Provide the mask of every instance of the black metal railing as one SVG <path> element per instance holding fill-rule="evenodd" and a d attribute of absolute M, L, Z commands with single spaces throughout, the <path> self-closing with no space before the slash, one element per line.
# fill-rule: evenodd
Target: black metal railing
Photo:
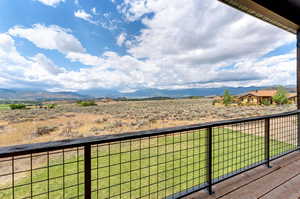
<path fill-rule="evenodd" d="M 15 146 L 0 148 L 0 198 L 122 198 L 179 198 L 203 189 L 208 189 L 209 193 L 213 193 L 212 186 L 234 176 L 264 164 L 269 167 L 271 161 L 299 149 L 298 115 L 300 111 L 294 111 L 274 115 L 208 123 L 180 127 L 103 136 Z"/>

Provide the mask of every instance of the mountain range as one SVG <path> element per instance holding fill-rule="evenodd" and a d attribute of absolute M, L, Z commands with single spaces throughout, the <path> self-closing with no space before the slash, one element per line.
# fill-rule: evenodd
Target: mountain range
<path fill-rule="evenodd" d="M 56 100 L 76 100 L 90 98 L 89 96 L 80 95 L 80 94 L 72 92 L 51 92 L 40 90 L 34 90 L 28 89 L 30 90 L 22 89 L 1 89 L 0 87 L 0 100 L 24 101 L 35 101 Z"/>
<path fill-rule="evenodd" d="M 116 90 L 102 89 L 94 89 L 84 90 L 76 92 L 51 92 L 42 90 L 26 89 L 0 89 L 0 100 L 10 100 L 35 101 L 58 100 L 77 100 L 97 98 L 119 98 L 123 97 L 130 98 L 138 98 L 161 97 L 167 97 L 176 98 L 192 96 L 214 96 L 223 95 L 225 89 L 229 90 L 232 95 L 236 95 L 245 93 L 250 91 L 264 89 L 271 89 L 277 86 L 269 87 L 259 87 L 251 86 L 249 87 L 230 87 L 208 88 L 201 88 L 179 89 L 175 90 L 165 89 L 143 89 L 128 93 L 123 93 Z M 285 86 L 290 92 L 295 90 L 295 86 Z"/>
<path fill-rule="evenodd" d="M 250 87 L 230 87 L 208 88 L 200 88 L 178 89 L 174 90 L 166 89 L 143 89 L 128 93 L 124 93 L 113 90 L 97 89 L 93 89 L 81 91 L 78 92 L 79 94 L 86 95 L 97 98 L 105 97 L 116 98 L 124 97 L 129 98 L 138 98 L 161 97 L 167 97 L 176 98 L 192 96 L 212 96 L 223 95 L 225 89 L 229 90 L 231 94 L 235 95 L 245 93 L 253 90 L 257 90 L 267 88 L 265 87 L 256 87 L 252 86 Z"/>

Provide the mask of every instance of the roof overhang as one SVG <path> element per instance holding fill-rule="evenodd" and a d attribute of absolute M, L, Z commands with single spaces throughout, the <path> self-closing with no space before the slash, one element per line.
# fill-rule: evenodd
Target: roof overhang
<path fill-rule="evenodd" d="M 281 28 L 292 33 L 296 34 L 300 27 L 300 0 L 218 0 L 240 10 L 249 14 L 265 21 Z"/>

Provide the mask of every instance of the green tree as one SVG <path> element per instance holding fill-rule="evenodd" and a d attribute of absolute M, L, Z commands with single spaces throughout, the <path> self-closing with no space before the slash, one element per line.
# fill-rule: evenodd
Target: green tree
<path fill-rule="evenodd" d="M 21 109 L 25 109 L 26 107 L 26 105 L 24 104 L 10 104 L 9 106 L 11 110 Z"/>
<path fill-rule="evenodd" d="M 226 106 L 232 103 L 233 99 L 233 98 L 230 94 L 228 90 L 227 89 L 224 91 L 223 100 L 224 105 L 226 105 Z"/>
<path fill-rule="evenodd" d="M 96 102 L 92 100 L 88 100 L 90 101 L 78 101 L 77 104 L 81 106 L 97 106 Z"/>
<path fill-rule="evenodd" d="M 264 99 L 263 99 L 261 103 L 263 105 L 267 105 L 265 106 L 271 105 L 271 104 L 270 100 Z"/>
<path fill-rule="evenodd" d="M 287 98 L 288 93 L 284 87 L 281 86 L 277 88 L 277 92 L 276 93 L 273 97 L 273 101 L 277 104 L 283 105 L 281 104 L 287 104 L 288 102 L 288 96 Z"/>
<path fill-rule="evenodd" d="M 47 105 L 48 109 L 53 109 L 58 105 L 56 104 L 49 104 Z"/>

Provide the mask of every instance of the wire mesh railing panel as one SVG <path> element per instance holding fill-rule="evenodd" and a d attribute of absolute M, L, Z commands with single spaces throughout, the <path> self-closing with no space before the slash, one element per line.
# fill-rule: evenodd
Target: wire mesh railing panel
<path fill-rule="evenodd" d="M 254 165 L 259 163 L 264 160 L 264 120 L 255 121 L 214 127 L 212 133 L 212 142 L 213 144 L 212 149 L 213 153 L 212 158 L 213 172 L 213 176 L 214 182 L 217 182 L 228 177 L 234 173 L 242 171 Z"/>
<path fill-rule="evenodd" d="M 273 118 L 270 119 L 270 154 L 271 158 L 275 157 L 290 151 L 293 150 L 297 149 L 297 142 L 298 138 L 297 134 L 298 122 L 298 116 L 296 115 L 289 115 L 289 116 Z"/>
<path fill-rule="evenodd" d="M 298 128 L 299 111 L 274 115 L 204 124 L 124 134 L 76 139 L 53 142 L 0 148 L 0 199 L 13 199 L 38 198 L 42 199 L 63 198 L 93 198 L 97 199 L 116 198 L 179 198 L 208 187 L 208 192 L 212 194 L 212 185 L 263 164 L 270 166 L 270 161 L 297 150 L 300 144 Z"/>
<path fill-rule="evenodd" d="M 206 158 L 207 153 L 206 138 L 206 130 L 197 130 L 193 131 L 184 132 L 131 140 L 115 142 L 111 143 L 92 146 L 92 198 L 162 198 L 166 197 L 175 198 L 174 194 L 190 190 L 207 181 L 206 173 L 207 169 Z"/>
<path fill-rule="evenodd" d="M 39 153 L 33 153 L 26 155 L 9 157 L 0 159 L 0 199 L 14 199 L 37 198 L 83 198 L 84 187 L 84 183 L 83 179 L 84 175 L 82 148 L 75 148 L 73 149 L 68 149 Z"/>

